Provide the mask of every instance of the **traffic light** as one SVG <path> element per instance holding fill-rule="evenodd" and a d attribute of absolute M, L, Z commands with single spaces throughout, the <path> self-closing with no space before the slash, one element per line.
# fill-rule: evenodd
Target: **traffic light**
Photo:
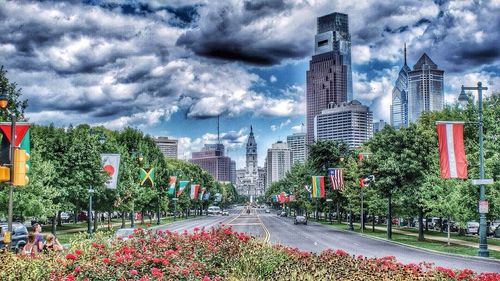
<path fill-rule="evenodd" d="M 16 149 L 14 152 L 13 162 L 14 176 L 12 180 L 12 185 L 17 186 L 23 186 L 27 184 L 29 180 L 28 176 L 27 175 L 29 167 L 27 163 L 29 156 L 26 150 L 20 149 Z"/>
<path fill-rule="evenodd" d="M 0 166 L 0 182 L 6 182 L 10 181 L 10 167 Z"/>

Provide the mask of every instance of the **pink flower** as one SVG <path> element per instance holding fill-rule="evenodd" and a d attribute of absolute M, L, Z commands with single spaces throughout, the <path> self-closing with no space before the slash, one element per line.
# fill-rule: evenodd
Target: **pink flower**
<path fill-rule="evenodd" d="M 81 270 L 81 268 L 79 266 L 75 268 L 74 271 L 76 272 L 80 272 Z"/>
<path fill-rule="evenodd" d="M 138 271 L 134 269 L 133 269 L 129 271 L 131 273 L 129 274 L 136 275 L 138 274 Z"/>
<path fill-rule="evenodd" d="M 203 281 L 210 281 L 211 280 L 208 276 L 204 276 L 202 280 Z"/>
<path fill-rule="evenodd" d="M 75 260 L 77 257 L 71 253 L 68 253 L 68 255 L 67 253 L 65 257 L 66 259 Z"/>
<path fill-rule="evenodd" d="M 74 280 L 74 276 L 71 274 L 67 274 L 69 275 L 66 275 L 64 280 L 67 281 L 73 281 Z"/>
<path fill-rule="evenodd" d="M 82 250 L 80 249 L 76 249 L 75 252 L 75 254 L 79 255 L 82 254 Z"/>

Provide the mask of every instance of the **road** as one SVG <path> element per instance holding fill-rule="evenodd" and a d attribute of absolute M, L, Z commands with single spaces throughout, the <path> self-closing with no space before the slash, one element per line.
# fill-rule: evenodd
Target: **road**
<path fill-rule="evenodd" d="M 189 220 L 177 222 L 158 228 L 181 232 L 185 230 L 191 231 L 195 227 L 208 228 L 222 224 L 231 225 L 233 230 L 246 232 L 253 236 L 260 237 L 274 244 L 281 244 L 317 253 L 327 249 L 342 249 L 352 255 L 361 255 L 369 257 L 395 256 L 398 261 L 405 263 L 418 263 L 423 261 L 432 262 L 437 266 L 459 269 L 468 268 L 478 272 L 500 272 L 500 261 L 494 260 L 482 260 L 437 253 L 412 248 L 382 240 L 370 238 L 350 232 L 311 222 L 306 225 L 294 225 L 292 218 L 281 218 L 274 213 L 266 214 L 263 209 L 252 209 L 249 215 L 241 209 L 230 210 L 230 216 L 206 216 Z"/>

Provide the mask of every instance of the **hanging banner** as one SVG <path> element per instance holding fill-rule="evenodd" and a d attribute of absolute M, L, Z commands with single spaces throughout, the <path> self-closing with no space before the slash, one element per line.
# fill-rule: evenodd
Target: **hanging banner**
<path fill-rule="evenodd" d="M 177 177 L 175 176 L 170 176 L 169 181 L 169 185 L 168 194 L 170 195 L 174 195 L 175 193 L 176 181 Z"/>
<path fill-rule="evenodd" d="M 191 200 L 196 200 L 197 198 L 198 193 L 200 186 L 199 184 L 193 184 L 191 185 L 190 196 Z"/>
<path fill-rule="evenodd" d="M 2 133 L 2 137 L 0 145 L 0 164 L 10 163 L 9 155 L 10 155 L 11 129 L 11 122 L 0 122 L 0 128 Z M 30 132 L 29 123 L 23 122 L 17 122 L 15 128 L 15 140 L 14 145 L 26 151 L 29 156 L 30 153 Z M 30 171 L 31 162 L 29 159 L 27 162 L 28 167 L 28 171 Z"/>
<path fill-rule="evenodd" d="M 177 192 L 177 197 L 179 197 L 182 193 L 183 191 L 186 187 L 188 185 L 189 181 L 180 181 L 179 184 L 179 188 Z"/>
<path fill-rule="evenodd" d="M 315 198 L 324 198 L 325 194 L 324 181 L 324 176 L 312 176 L 312 197 Z"/>
<path fill-rule="evenodd" d="M 153 186 L 154 188 L 154 176 L 155 168 L 142 168 L 139 170 L 140 184 L 141 185 L 150 184 L 152 188 Z"/>
<path fill-rule="evenodd" d="M 206 191 L 206 187 L 203 187 L 201 190 L 201 191 L 198 197 L 198 200 L 201 200 L 199 201 L 203 200 L 203 197 Z"/>
<path fill-rule="evenodd" d="M 101 159 L 103 170 L 107 172 L 108 176 L 110 177 L 106 182 L 105 184 L 107 188 L 111 189 L 115 189 L 117 187 L 120 158 L 120 154 L 101 154 Z"/>
<path fill-rule="evenodd" d="M 454 178 L 467 179 L 467 165 L 463 139 L 463 132 L 464 122 L 450 121 L 437 121 L 436 125 L 438 137 L 438 142 L 440 162 L 440 173 L 442 178 Z"/>
<path fill-rule="evenodd" d="M 331 187 L 332 185 L 333 190 L 342 190 L 344 186 L 342 169 L 340 168 L 328 168 L 328 176 L 330 181 Z"/>

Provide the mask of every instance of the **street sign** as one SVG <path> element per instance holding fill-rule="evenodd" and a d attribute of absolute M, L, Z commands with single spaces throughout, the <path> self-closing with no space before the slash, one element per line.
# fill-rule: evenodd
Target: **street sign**
<path fill-rule="evenodd" d="M 332 199 L 326 199 L 326 202 L 332 202 L 334 200 Z"/>
<path fill-rule="evenodd" d="M 177 198 L 172 198 L 173 201 L 177 201 L 179 199 Z"/>
<path fill-rule="evenodd" d="M 484 185 L 493 184 L 493 179 L 473 179 L 472 181 L 473 185 Z"/>
<path fill-rule="evenodd" d="M 484 200 L 480 201 L 479 202 L 479 213 L 484 213 L 484 214 L 488 213 L 488 201 Z"/>

